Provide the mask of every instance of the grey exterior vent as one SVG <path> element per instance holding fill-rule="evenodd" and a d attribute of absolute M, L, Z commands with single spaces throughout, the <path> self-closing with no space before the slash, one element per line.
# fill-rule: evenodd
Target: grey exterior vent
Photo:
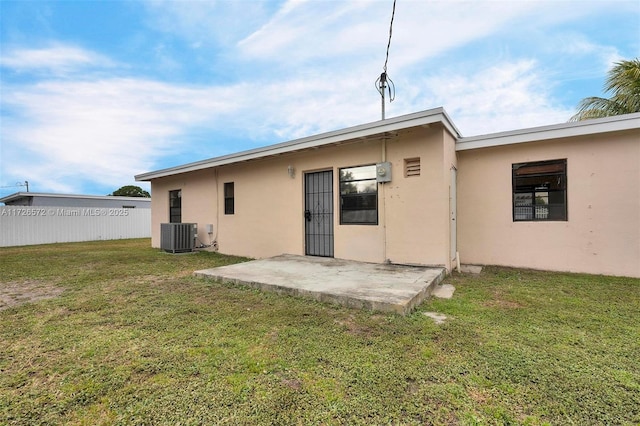
<path fill-rule="evenodd" d="M 171 253 L 177 253 L 192 252 L 195 247 L 195 240 L 197 233 L 197 223 L 161 223 L 161 249 Z"/>
<path fill-rule="evenodd" d="M 413 158 L 409 159 L 405 159 L 404 161 L 405 169 L 405 177 L 407 177 L 420 176 L 421 168 L 420 162 L 420 158 Z"/>

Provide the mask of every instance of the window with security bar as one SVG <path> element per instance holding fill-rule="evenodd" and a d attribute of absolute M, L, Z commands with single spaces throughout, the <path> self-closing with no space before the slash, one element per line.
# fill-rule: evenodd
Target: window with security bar
<path fill-rule="evenodd" d="M 557 160 L 512 164 L 513 208 L 513 221 L 567 221 L 567 159 Z"/>

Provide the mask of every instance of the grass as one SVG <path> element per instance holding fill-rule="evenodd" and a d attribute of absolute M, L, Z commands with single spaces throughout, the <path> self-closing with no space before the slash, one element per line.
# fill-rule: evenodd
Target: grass
<path fill-rule="evenodd" d="M 0 291 L 24 287 L 25 296 L 57 295 L 0 310 L 0 424 L 68 424 L 72 425 L 151 424 L 461 424 L 465 425 L 640 424 L 640 280 L 634 279 L 487 267 L 481 275 L 453 275 L 445 281 L 457 287 L 453 300 L 429 300 L 407 317 L 360 311 L 194 278 L 192 271 L 244 260 L 211 253 L 171 255 L 150 248 L 147 239 L 21 247 L 0 249 Z M 444 324 L 436 325 L 423 311 L 436 311 L 449 317 Z"/>

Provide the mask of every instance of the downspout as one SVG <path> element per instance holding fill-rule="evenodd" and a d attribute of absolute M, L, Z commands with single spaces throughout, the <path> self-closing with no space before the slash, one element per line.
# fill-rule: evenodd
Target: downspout
<path fill-rule="evenodd" d="M 217 240 L 219 225 L 219 213 L 220 209 L 219 194 L 218 170 L 217 166 L 214 170 L 214 176 L 216 192 L 216 210 L 215 227 L 215 231 L 211 245 L 217 253 L 218 250 L 218 244 Z"/>
<path fill-rule="evenodd" d="M 383 217 L 383 259 L 385 263 L 389 263 L 387 256 L 387 239 L 386 218 L 387 214 L 386 209 L 386 199 L 385 186 L 383 182 L 381 182 L 382 203 Z M 386 85 L 386 73 L 382 73 L 380 78 L 381 92 L 382 120 L 385 121 L 385 96 L 384 92 Z M 381 163 L 386 162 L 386 134 L 383 133 L 381 149 Z"/>
<path fill-rule="evenodd" d="M 387 232 L 386 221 L 387 217 L 386 206 L 386 198 L 385 183 L 381 182 L 382 203 L 383 219 L 383 259 L 385 263 L 391 263 L 387 256 Z M 381 154 L 381 161 L 382 163 L 386 162 L 386 152 L 387 148 L 386 143 L 386 135 L 383 135 L 382 141 Z M 383 104 L 384 106 L 384 99 Z"/>

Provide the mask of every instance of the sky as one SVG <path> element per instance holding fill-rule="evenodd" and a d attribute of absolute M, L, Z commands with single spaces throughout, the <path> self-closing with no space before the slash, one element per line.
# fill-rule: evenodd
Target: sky
<path fill-rule="evenodd" d="M 381 120 L 381 100 L 374 83 L 384 69 L 394 0 L 365 1 L 141 0 L 76 1 L 0 0 L 0 196 L 26 190 L 25 180 L 32 192 L 106 195 L 127 184 L 150 190 L 148 182 L 135 182 L 133 175 Z M 469 1 L 397 0 L 386 71 L 397 89 L 394 101 L 385 103 L 387 118 L 443 106 L 464 137 L 565 122 L 575 113 L 578 102 L 586 96 L 606 96 L 602 88 L 609 69 L 616 61 L 640 57 L 640 0 Z"/>

